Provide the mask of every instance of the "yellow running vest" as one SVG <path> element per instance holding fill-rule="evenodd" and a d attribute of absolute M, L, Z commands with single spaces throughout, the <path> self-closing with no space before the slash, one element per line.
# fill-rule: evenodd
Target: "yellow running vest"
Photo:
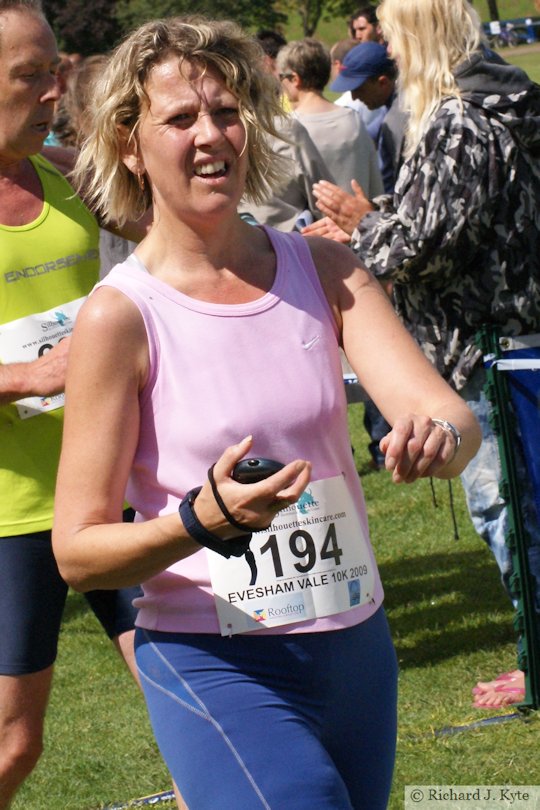
<path fill-rule="evenodd" d="M 88 294 L 98 279 L 99 265 L 99 228 L 94 217 L 74 193 L 72 188 L 62 175 L 41 156 L 32 156 L 31 160 L 42 184 L 44 200 L 42 212 L 32 223 L 18 227 L 0 225 L 0 363 L 13 361 L 12 350 L 22 351 L 25 359 L 31 360 L 59 340 L 70 312 L 69 303 Z M 0 406 L 0 537 L 51 529 L 52 523 L 54 488 L 61 441 L 63 407 L 39 413 L 29 418 L 21 418 L 20 411 L 15 404 Z M 47 313 L 42 319 L 34 319 L 31 328 L 26 318 L 37 313 Z M 43 331 L 42 337 L 36 335 L 36 329 Z"/>

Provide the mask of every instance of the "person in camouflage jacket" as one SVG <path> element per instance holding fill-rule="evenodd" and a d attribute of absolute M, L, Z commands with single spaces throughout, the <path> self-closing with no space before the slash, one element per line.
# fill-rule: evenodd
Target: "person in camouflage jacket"
<path fill-rule="evenodd" d="M 411 115 L 404 156 L 393 194 L 369 201 L 353 181 L 353 195 L 344 194 L 326 182 L 316 185 L 317 204 L 326 217 L 303 232 L 348 241 L 374 275 L 391 285 L 397 312 L 431 361 L 468 403 L 484 428 L 482 449 L 461 476 L 474 526 L 493 551 L 508 591 L 512 571 L 511 557 L 504 541 L 509 521 L 506 505 L 499 493 L 501 474 L 497 442 L 490 423 L 491 407 L 483 391 L 485 378 L 480 349 L 474 338 L 482 325 L 497 324 L 503 334 L 513 335 L 540 332 L 540 89 L 523 71 L 508 64 L 482 46 L 479 19 L 467 0 L 417 0 L 404 4 L 399 0 L 383 0 L 378 11 L 384 35 L 399 66 L 404 105 Z M 540 645 L 540 527 L 534 506 L 530 479 L 521 458 L 517 458 L 522 496 L 521 506 L 530 539 L 529 564 L 534 581 Z M 476 707 L 491 708 L 524 699 L 523 674 L 516 670 L 474 689 Z"/>
<path fill-rule="evenodd" d="M 433 116 L 432 123 L 416 151 L 402 166 L 393 197 L 380 198 L 379 210 L 366 214 L 353 234 L 353 245 L 373 274 L 392 281 L 396 308 L 406 325 L 443 376 L 460 391 L 480 360 L 480 351 L 474 340 L 479 327 L 486 323 L 499 324 L 503 333 L 515 334 L 540 330 L 540 87 L 532 83 L 520 69 L 491 62 L 479 51 L 454 72 L 462 96 L 444 100 Z"/>
<path fill-rule="evenodd" d="M 317 184 L 320 208 L 352 235 L 352 246 L 375 276 L 392 282 L 395 304 L 400 316 L 439 371 L 459 391 L 480 361 L 481 354 L 474 338 L 481 324 L 499 324 L 504 335 L 540 330 L 540 88 L 517 67 L 493 61 L 480 49 L 456 69 L 454 75 L 462 96 L 444 98 L 433 115 L 428 128 L 413 154 L 402 163 L 394 193 L 376 198 L 355 228 L 356 211 L 340 218 L 340 207 L 349 195 L 340 194 L 327 183 Z M 306 229 L 306 233 L 323 233 L 323 225 Z"/>

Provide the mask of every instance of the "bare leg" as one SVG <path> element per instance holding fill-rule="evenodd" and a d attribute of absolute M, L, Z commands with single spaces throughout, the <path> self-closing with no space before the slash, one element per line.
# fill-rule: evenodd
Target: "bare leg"
<path fill-rule="evenodd" d="M 135 659 L 134 642 L 135 630 L 129 630 L 113 638 L 113 642 L 126 664 L 138 685 L 140 686 L 139 675 Z"/>
<path fill-rule="evenodd" d="M 42 752 L 44 719 L 52 682 L 53 666 L 39 672 L 26 675 L 14 676 L 0 675 L 0 810 L 8 808 L 16 791 L 34 768 Z"/>

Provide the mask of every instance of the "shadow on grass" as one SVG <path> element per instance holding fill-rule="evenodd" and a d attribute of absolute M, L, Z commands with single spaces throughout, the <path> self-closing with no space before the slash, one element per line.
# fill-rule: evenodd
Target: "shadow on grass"
<path fill-rule="evenodd" d="M 464 653 L 493 649 L 504 643 L 510 643 L 516 638 L 512 623 L 512 609 L 498 577 L 498 571 L 486 557 L 485 550 L 479 550 L 411 556 L 379 565 L 386 596 L 385 604 L 401 667 L 430 665 Z"/>

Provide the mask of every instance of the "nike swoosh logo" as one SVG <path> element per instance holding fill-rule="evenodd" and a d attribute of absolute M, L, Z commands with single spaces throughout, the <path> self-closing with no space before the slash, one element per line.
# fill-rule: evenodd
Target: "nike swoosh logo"
<path fill-rule="evenodd" d="M 312 348 L 319 340 L 320 339 L 318 335 L 312 339 L 306 342 L 302 342 L 302 345 L 305 350 L 308 350 Z"/>

